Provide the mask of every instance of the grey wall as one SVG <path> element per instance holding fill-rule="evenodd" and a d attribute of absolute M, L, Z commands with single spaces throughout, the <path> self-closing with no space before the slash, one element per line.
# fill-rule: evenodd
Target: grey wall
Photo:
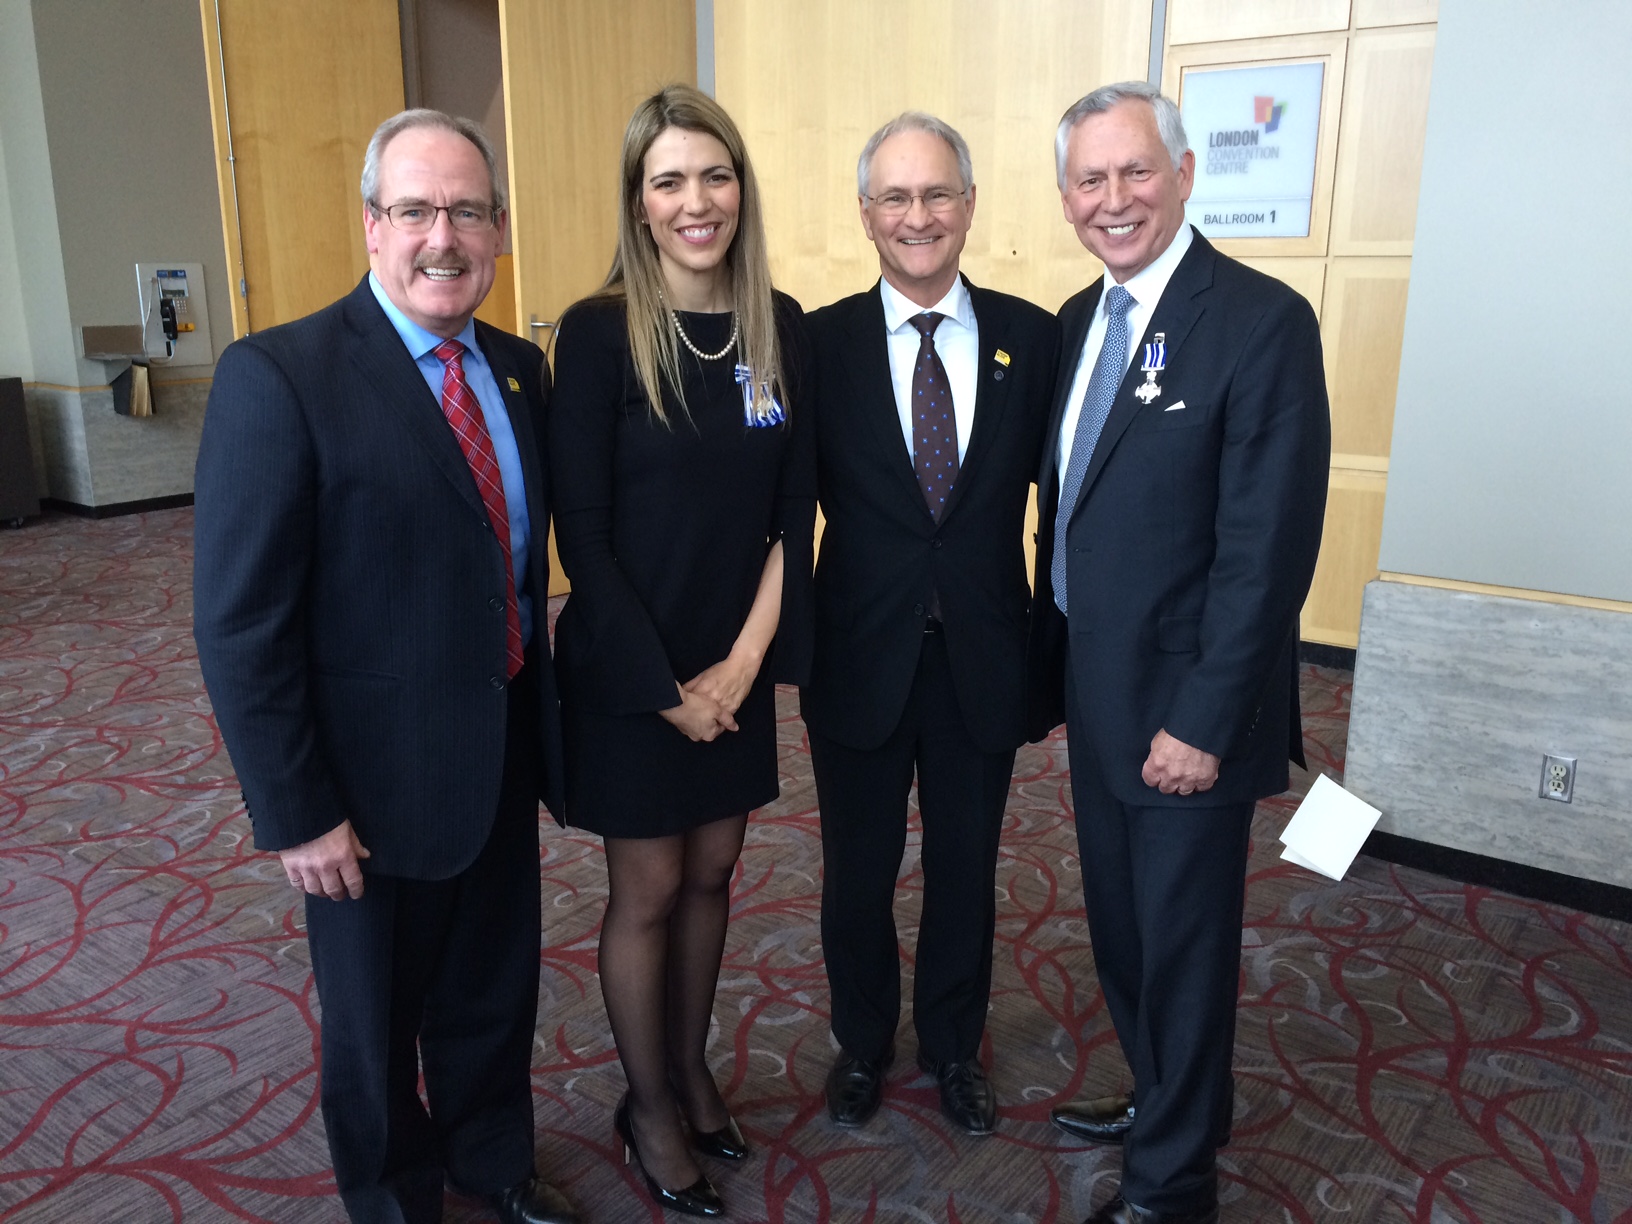
<path fill-rule="evenodd" d="M 0 294 L 7 300 L 0 312 L 27 319 L 26 340 L 9 336 L 5 350 L 14 367 L 1 371 L 28 379 L 77 386 L 83 381 L 71 333 L 46 127 L 29 0 L 0 0 L 0 154 L 3 158 L 11 250 L 17 260 L 10 276 L 0 269 Z M 87 367 L 86 374 L 100 381 L 100 367 Z"/>
<path fill-rule="evenodd" d="M 23 376 L 39 486 L 47 497 L 97 508 L 190 492 L 203 406 L 214 364 L 153 366 L 155 416 L 138 420 L 115 415 L 108 383 L 123 367 L 80 357 L 82 326 L 140 323 L 135 267 L 138 260 L 202 263 L 215 356 L 231 341 L 232 328 L 198 4 L 188 0 L 0 0 L 0 373 Z"/>
<path fill-rule="evenodd" d="M 233 336 L 228 286 L 198 0 L 34 0 L 34 30 L 73 335 L 82 325 L 140 323 L 134 264 L 138 261 L 196 262 L 204 264 L 211 338 L 217 356 Z M 193 376 L 208 375 L 209 366 L 189 370 Z"/>
<path fill-rule="evenodd" d="M 1381 556 L 1384 571 L 1632 602 L 1632 301 L 1625 286 L 1632 256 L 1624 215 L 1632 184 L 1624 131 L 1632 90 L 1623 56 L 1632 43 L 1632 7 L 1623 0 L 1576 0 L 1568 5 L 1519 0 L 1441 0 Z M 1344 785 L 1383 811 L 1380 829 L 1434 844 L 1632 888 L 1632 614 L 1383 580 L 1366 588 L 1353 690 Z M 1544 753 L 1579 759 L 1573 804 L 1539 798 Z"/>
<path fill-rule="evenodd" d="M 1441 0 L 1381 551 L 1383 570 L 1632 602 L 1632 292 L 1632 231 L 1624 218 L 1632 190 L 1632 160 L 1626 156 L 1625 121 L 1632 108 L 1632 78 L 1624 59 L 1632 43 L 1632 5 L 1623 0 L 1576 0 L 1566 5 L 1520 0 Z"/>
<path fill-rule="evenodd" d="M 11 376 L 32 379 L 33 363 L 30 349 L 27 316 L 22 301 L 22 284 L 12 219 L 6 168 L 4 124 L 0 122 L 0 377 Z M 0 39 L 4 38 L 3 28 L 0 28 Z"/>

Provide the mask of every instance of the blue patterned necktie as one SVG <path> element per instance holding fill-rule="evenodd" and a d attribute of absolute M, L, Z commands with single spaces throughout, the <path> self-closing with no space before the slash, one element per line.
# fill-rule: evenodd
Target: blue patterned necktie
<path fill-rule="evenodd" d="M 1134 303 L 1133 296 L 1123 287 L 1118 285 L 1111 288 L 1106 298 L 1107 325 L 1103 344 L 1089 380 L 1077 421 L 1067 467 L 1062 475 L 1051 562 L 1051 577 L 1056 605 L 1062 613 L 1067 613 L 1067 528 L 1078 499 L 1096 445 L 1110 412 L 1117 390 L 1125 375 L 1129 341 L 1128 312 Z"/>
<path fill-rule="evenodd" d="M 914 465 L 921 490 L 932 518 L 938 523 L 957 477 L 959 465 L 956 421 L 951 391 L 944 366 L 933 344 L 933 336 L 944 316 L 932 311 L 910 317 L 909 322 L 920 332 L 921 342 L 913 371 L 911 389 L 914 447 Z"/>

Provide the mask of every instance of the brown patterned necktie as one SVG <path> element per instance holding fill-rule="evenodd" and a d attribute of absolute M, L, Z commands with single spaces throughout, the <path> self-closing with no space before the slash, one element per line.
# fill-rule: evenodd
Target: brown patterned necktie
<path fill-rule="evenodd" d="M 915 473 L 931 517 L 938 523 L 943 515 L 959 470 L 957 429 L 951 390 L 944 366 L 934 346 L 933 335 L 945 316 L 931 311 L 911 317 L 909 321 L 920 333 L 920 348 L 914 365 L 911 390 Z"/>

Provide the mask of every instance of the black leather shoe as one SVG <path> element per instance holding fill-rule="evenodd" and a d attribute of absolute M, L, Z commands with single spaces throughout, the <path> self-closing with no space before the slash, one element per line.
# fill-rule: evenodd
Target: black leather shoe
<path fill-rule="evenodd" d="M 488 1196 L 489 1205 L 493 1208 L 502 1224 L 580 1224 L 582 1218 L 560 1191 L 535 1175 L 496 1195 Z"/>
<path fill-rule="evenodd" d="M 1050 1116 L 1056 1126 L 1073 1137 L 1097 1144 L 1122 1144 L 1133 1125 L 1135 1110 L 1133 1093 L 1076 1101 L 1053 1109 Z"/>
<path fill-rule="evenodd" d="M 942 1114 L 960 1128 L 973 1136 L 985 1136 L 994 1133 L 997 1117 L 995 1094 L 977 1059 L 955 1060 L 936 1063 L 920 1052 L 917 1059 L 920 1069 L 934 1076 L 939 1088 Z"/>
<path fill-rule="evenodd" d="M 739 1161 L 747 1158 L 752 1150 L 746 1142 L 734 1118 L 728 1120 L 727 1125 L 717 1130 L 704 1132 L 693 1129 L 690 1133 L 691 1147 L 701 1154 L 726 1160 Z"/>
<path fill-rule="evenodd" d="M 701 1217 L 718 1217 L 725 1213 L 723 1201 L 715 1188 L 706 1176 L 701 1176 L 691 1185 L 679 1190 L 670 1190 L 660 1185 L 646 1170 L 640 1158 L 625 1097 L 618 1106 L 614 1118 L 615 1131 L 623 1142 L 625 1165 L 633 1161 L 638 1165 L 651 1197 L 663 1208 L 675 1210 L 683 1214 Z"/>
<path fill-rule="evenodd" d="M 893 1059 L 893 1046 L 877 1060 L 860 1059 L 842 1050 L 826 1078 L 825 1091 L 829 1117 L 839 1126 L 852 1128 L 862 1126 L 878 1111 L 882 1098 L 886 1071 Z"/>
<path fill-rule="evenodd" d="M 1088 1218 L 1083 1224 L 1219 1224 L 1219 1210 L 1216 1206 L 1197 1212 L 1165 1213 L 1134 1205 L 1118 1195 Z"/>

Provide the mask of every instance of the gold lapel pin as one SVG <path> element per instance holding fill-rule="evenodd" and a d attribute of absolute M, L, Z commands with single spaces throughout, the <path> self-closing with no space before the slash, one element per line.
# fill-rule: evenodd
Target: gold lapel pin
<path fill-rule="evenodd" d="M 1009 366 L 1011 362 L 1010 356 L 1003 349 L 997 349 L 993 357 L 997 362 L 1005 367 Z"/>
<path fill-rule="evenodd" d="M 511 391 L 519 393 L 521 390 L 521 386 L 517 379 L 513 377 L 507 377 L 507 383 Z"/>

